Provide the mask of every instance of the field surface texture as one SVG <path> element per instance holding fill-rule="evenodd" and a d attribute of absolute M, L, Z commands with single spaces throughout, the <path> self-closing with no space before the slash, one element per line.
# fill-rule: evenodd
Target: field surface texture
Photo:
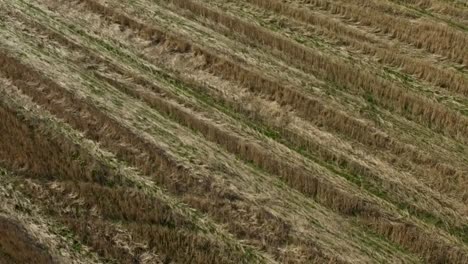
<path fill-rule="evenodd" d="M 344 263 L 468 263 L 468 3 L 464 0 L 13 0 L 0 0 L 0 264 L 99 263 Z"/>

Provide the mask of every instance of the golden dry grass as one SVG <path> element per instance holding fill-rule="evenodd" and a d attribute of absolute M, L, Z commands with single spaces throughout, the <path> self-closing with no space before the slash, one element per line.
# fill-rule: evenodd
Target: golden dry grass
<path fill-rule="evenodd" d="M 23 262 L 34 256 L 38 261 L 82 263 L 92 251 L 92 262 L 145 263 L 468 263 L 468 161 L 467 74 L 459 64 L 466 62 L 464 50 L 463 9 L 455 12 L 452 4 L 435 1 L 398 3 L 375 0 L 358 9 L 358 1 L 200 1 L 161 1 L 139 0 L 130 2 L 91 0 L 70 1 L 28 0 L 0 1 L 0 150 L 1 182 L 8 186 L 1 194 L 12 192 L 25 204 L 17 208 L 4 202 L 9 227 L 0 243 L 0 260 Z M 34 215 L 51 230 L 53 222 L 64 230 L 48 239 L 28 222 Z M 62 242 L 69 258 L 61 258 L 57 247 Z M 447 60 L 439 60 L 430 53 L 447 56 Z M 319 35 L 300 35 L 311 29 Z M 404 29 L 412 22 L 415 28 Z"/>

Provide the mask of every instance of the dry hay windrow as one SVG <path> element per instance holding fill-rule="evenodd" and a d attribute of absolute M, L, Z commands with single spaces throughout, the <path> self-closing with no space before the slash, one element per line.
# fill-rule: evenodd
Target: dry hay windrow
<path fill-rule="evenodd" d="M 397 49 L 383 41 L 370 37 L 366 34 L 344 24 L 323 15 L 318 14 L 306 9 L 300 9 L 278 0 L 247 0 L 246 2 L 250 3 L 255 6 L 266 9 L 289 18 L 314 26 L 320 34 L 333 40 L 339 41 L 340 45 L 346 45 L 366 54 L 376 57 L 380 62 L 390 66 L 400 68 L 402 72 L 412 75 L 435 85 L 464 96 L 468 96 L 468 80 L 459 73 L 454 70 L 438 67 L 431 61 L 420 58 L 415 58 L 406 56 Z"/>
<path fill-rule="evenodd" d="M 133 52 L 137 44 L 124 52 L 131 55 L 146 68 L 125 67 L 115 52 L 99 50 L 91 37 L 77 27 L 70 31 L 51 30 L 48 26 L 34 25 L 35 30 L 24 32 L 21 38 L 12 37 L 13 31 L 3 28 L 1 35 L 6 33 L 1 53 L 0 74 L 33 101 L 67 123 L 80 132 L 141 172 L 158 185 L 168 189 L 169 193 L 221 224 L 234 236 L 221 236 L 218 229 L 203 229 L 187 210 L 183 214 L 160 195 L 148 195 L 147 189 L 136 188 L 131 180 L 89 149 L 81 146 L 61 130 L 66 126 L 51 119 L 35 118 L 39 112 L 21 110 L 19 105 L 12 106 L 8 97 L 2 98 L 2 131 L 7 143 L 26 139 L 16 149 L 10 144 L 3 144 L 0 152 L 2 163 L 24 177 L 24 183 L 13 186 L 39 203 L 50 216 L 71 228 L 81 239 L 106 258 L 134 262 L 186 261 L 189 256 L 197 263 L 273 261 L 288 262 L 352 262 L 358 240 L 366 244 L 360 254 L 368 254 L 373 247 L 380 250 L 359 259 L 383 259 L 381 253 L 386 241 L 392 241 L 391 260 L 412 258 L 412 254 L 404 253 L 400 259 L 394 253 L 398 245 L 432 263 L 462 263 L 468 261 L 467 246 L 462 242 L 464 234 L 462 229 L 453 230 L 456 238 L 411 216 L 401 217 L 402 210 L 368 195 L 368 190 L 360 190 L 342 178 L 341 170 L 363 176 L 374 184 L 373 188 L 384 185 L 387 190 L 398 189 L 391 200 L 418 190 L 430 196 L 433 202 L 451 206 L 445 198 L 437 199 L 429 188 L 427 193 L 411 180 L 398 183 L 374 173 L 379 171 L 338 152 L 328 151 L 320 140 L 315 141 L 296 130 L 281 129 L 265 115 L 251 117 L 252 110 L 219 94 L 202 81 L 192 80 L 174 68 L 160 67 L 153 57 Z M 307 100 L 320 105 L 313 113 L 337 113 L 375 133 L 376 128 L 286 85 L 278 85 L 280 93 L 263 85 L 275 83 L 272 79 L 215 51 L 210 51 L 180 36 L 140 22 L 96 2 L 86 0 L 85 4 L 96 13 L 120 26 L 122 30 L 151 41 L 154 46 L 167 46 L 175 54 L 203 57 L 203 65 L 197 69 L 248 88 L 248 94 L 260 97 L 262 102 L 278 102 L 279 109 L 293 108 L 302 118 L 311 113 Z M 354 252 L 351 258 L 332 256 L 344 241 L 340 238 L 330 250 L 323 246 L 330 242 L 312 241 L 311 225 L 299 222 L 311 218 L 293 215 L 293 211 L 279 208 L 286 205 L 283 201 L 262 203 L 260 199 L 251 197 L 253 188 L 246 192 L 232 191 L 221 178 L 232 174 L 234 180 L 253 180 L 262 189 L 279 182 L 274 176 L 279 176 L 287 185 L 275 187 L 286 200 L 296 196 L 306 206 L 313 206 L 313 199 L 325 207 L 314 212 L 326 211 L 329 218 L 335 214 L 327 209 L 334 209 L 352 230 L 342 236 L 353 242 L 345 252 Z M 231 160 L 240 167 L 234 174 L 231 166 L 214 168 L 210 160 L 193 166 L 182 159 L 180 147 L 188 148 L 192 141 L 199 154 L 216 151 L 224 162 Z M 117 101 L 103 105 L 98 97 L 126 100 L 127 106 L 140 109 L 120 118 L 116 114 L 122 111 Z M 421 159 L 419 151 L 382 133 L 386 145 L 392 147 L 394 153 L 405 148 L 418 153 L 413 162 Z M 149 128 L 159 125 L 173 130 L 175 134 L 163 140 L 163 134 L 147 134 Z M 27 43 L 19 45 L 33 53 L 27 54 L 12 46 L 14 39 L 28 38 Z M 362 235 L 371 232 L 380 236 L 372 246 Z M 457 216 L 448 214 L 442 224 L 458 225 Z M 43 40 L 40 45 L 32 44 L 26 34 L 37 34 Z M 274 131 L 276 136 L 257 134 L 256 121 L 261 128 Z M 419 202 L 408 202 L 411 214 L 419 210 Z M 417 167 L 423 170 L 431 170 L 425 159 Z M 320 159 L 310 159 L 315 155 L 313 148 L 318 146 Z M 171 72 L 166 75 L 154 74 L 153 69 Z M 141 133 L 137 130 L 145 121 L 149 124 Z M 299 97 L 286 99 L 285 91 Z M 175 135 L 187 137 L 176 144 Z M 304 238 L 299 237 L 300 228 L 306 228 Z M 69 38 L 65 32 L 83 35 Z M 321 116 L 319 122 L 334 123 Z M 296 103 L 297 98 L 306 98 L 306 102 Z M 134 123 L 127 120 L 132 116 L 139 120 Z M 253 168 L 262 168 L 261 172 L 254 174 Z M 37 70 L 48 64 L 52 69 Z M 328 131 L 337 131 L 335 127 L 326 126 Z M 73 80 L 86 81 L 75 86 Z M 352 239 L 358 229 L 363 233 Z M 319 237 L 328 239 L 332 238 L 321 233 Z M 153 84 L 150 76 L 158 76 Z M 253 173 L 254 177 L 238 176 Z M 39 23 L 48 24 L 47 17 Z M 48 37 L 59 41 L 52 44 Z M 309 150 L 299 150 L 305 144 Z M 294 190 L 300 191 L 304 196 L 295 194 Z M 236 67 L 234 72 L 225 65 Z M 143 114 L 141 121 L 135 113 Z M 422 218 L 428 211 L 420 211 Z M 171 56 L 167 53 L 163 63 Z M 15 97 L 21 94 L 6 93 Z M 294 155 L 285 156 L 291 150 Z M 402 184 L 410 184 L 406 190 Z"/>
<path fill-rule="evenodd" d="M 10 148 L 3 146 L 2 150 L 8 151 L 8 154 L 3 152 L 1 154 L 2 164 L 10 169 L 19 171 L 26 170 L 30 177 L 37 178 L 52 177 L 48 175 L 54 175 L 63 179 L 77 180 L 77 176 L 81 181 L 86 180 L 86 175 L 95 181 L 104 181 L 96 178 L 105 176 L 103 172 L 93 168 L 95 166 L 87 165 L 90 171 L 88 175 L 83 171 L 78 171 L 77 165 L 68 164 L 64 163 L 62 157 L 71 157 L 76 156 L 65 149 L 61 150 L 58 146 L 67 146 L 62 142 L 56 142 L 50 143 L 51 139 L 47 139 L 41 138 L 41 132 L 35 130 L 31 130 L 31 126 L 19 120 L 16 113 L 7 108 L 2 107 L 2 140 L 12 140 L 8 142 L 22 142 L 22 146 L 14 145 Z M 101 250 L 101 254 L 106 258 L 125 259 L 132 259 L 129 253 L 120 249 L 120 254 L 114 255 L 109 249 L 113 248 L 112 243 L 102 241 L 101 244 L 95 243 L 94 245 L 92 240 L 85 241 L 97 250 Z M 10 160 L 5 159 L 8 157 L 15 158 Z M 17 140 L 19 136 L 22 140 Z M 47 154 L 53 154 L 48 157 Z M 65 169 L 61 166 L 67 166 Z M 29 194 L 34 194 L 30 191 Z M 95 232 L 99 233 L 96 229 Z"/>
<path fill-rule="evenodd" d="M 420 155 L 409 155 L 409 158 L 413 157 L 417 156 L 416 157 Z M 350 130 L 352 135 L 353 131 L 356 131 L 352 129 L 348 129 L 348 133 Z M 271 84 L 267 82 L 267 83 L 264 84 L 271 86 L 273 85 L 269 85 Z M 177 45 L 174 45 L 174 47 L 177 47 Z M 406 150 L 408 150 L 407 148 Z"/>
<path fill-rule="evenodd" d="M 467 65 L 468 63 L 468 53 L 465 52 L 468 45 L 468 37 L 461 31 L 439 23 L 435 23 L 427 19 L 420 19 L 413 21 L 407 19 L 397 18 L 370 8 L 362 8 L 358 6 L 340 3 L 336 3 L 326 0 L 294 0 L 295 4 L 309 4 L 309 8 L 315 7 L 333 14 L 342 16 L 346 19 L 354 21 L 359 21 L 360 25 L 372 27 L 380 29 L 382 33 L 388 35 L 401 41 L 412 45 L 416 48 L 421 49 L 421 48 L 433 53 L 442 55 L 457 63 Z"/>
<path fill-rule="evenodd" d="M 150 86 L 148 89 L 158 91 L 158 95 L 143 90 L 131 84 L 125 84 L 109 77 L 99 76 L 113 86 L 125 92 L 142 100 L 152 107 L 176 120 L 180 123 L 202 133 L 206 138 L 223 146 L 229 151 L 237 154 L 251 162 L 275 174 L 279 174 L 277 168 L 268 164 L 279 164 L 278 167 L 286 167 L 290 165 L 276 159 L 272 155 L 267 153 L 261 146 L 251 143 L 245 143 L 247 147 L 258 150 L 255 152 L 247 152 L 232 146 L 239 146 L 245 141 L 237 135 L 233 135 L 205 120 L 197 117 L 173 103 L 168 102 L 159 95 L 161 89 L 139 79 L 137 83 L 144 83 Z M 350 171 L 356 175 L 363 175 L 373 178 L 368 182 L 363 185 L 372 185 L 365 187 L 377 190 L 382 184 L 382 180 L 370 170 L 368 168 L 341 155 L 330 152 L 323 147 L 307 140 L 302 139 L 297 143 L 302 148 L 304 143 L 310 150 L 314 149 L 314 153 L 318 149 L 322 158 L 329 162 L 336 163 Z M 407 201 L 405 207 L 413 213 L 427 216 L 430 212 L 412 205 Z M 99 57 L 94 56 L 86 60 L 95 62 L 95 68 L 109 68 L 105 62 L 101 61 Z M 385 182 L 389 189 L 404 189 L 403 185 L 394 185 L 395 183 Z M 390 197 L 391 201 L 398 204 L 402 202 L 401 197 Z M 267 161 L 273 158 L 273 162 L 269 162 L 256 160 L 255 157 L 267 157 Z M 61 38 L 60 42 L 78 49 L 74 44 L 67 42 Z M 412 196 L 414 200 L 416 194 L 414 191 L 408 190 L 408 197 Z M 186 107 L 188 103 L 179 102 Z M 93 52 L 87 51 L 83 53 L 90 54 Z M 383 191 L 379 190 L 379 195 L 382 195 Z M 423 198 L 427 203 L 427 196 Z M 294 167 L 293 170 L 300 170 Z M 101 75 L 96 72 L 95 75 Z M 444 203 L 444 206 L 450 206 Z M 448 219 L 443 222 L 451 220 Z"/>
<path fill-rule="evenodd" d="M 408 18 L 415 18 L 423 16 L 437 17 L 439 21 L 445 22 L 448 26 L 452 26 L 457 28 L 466 30 L 468 25 L 468 10 L 466 10 L 466 3 L 464 6 L 462 2 L 452 1 L 422 0 L 410 0 L 406 1 L 390 0 L 396 4 L 389 3 L 386 1 L 377 1 L 366 6 L 367 7 L 380 9 L 386 13 L 392 15 L 391 11 L 396 9 L 400 5 L 404 8 L 398 8 L 401 10 L 407 9 L 406 13 Z M 355 5 L 363 4 L 362 2 L 356 1 L 351 1 Z"/>
<path fill-rule="evenodd" d="M 403 149 L 402 148 L 401 152 L 395 154 L 399 155 L 405 152 L 413 153 L 405 157 L 405 159 L 415 159 L 419 161 L 415 161 L 418 163 L 422 162 L 427 164 L 425 165 L 429 165 L 431 164 L 429 156 L 425 155 L 421 155 L 421 153 L 417 154 L 418 153 L 413 151 L 415 150 L 411 150 L 407 148 Z M 441 169 L 443 170 L 439 171 L 441 172 L 440 177 L 436 177 L 440 180 L 444 178 L 445 176 L 450 175 L 454 176 L 453 172 L 455 171 L 450 172 L 450 169 L 446 168 L 447 169 L 443 169 L 442 168 L 446 166 L 446 165 L 445 161 L 444 164 L 435 165 L 434 167 L 438 167 Z M 421 160 L 419 160 L 415 157 L 420 157 L 423 159 Z M 462 172 L 457 173 L 460 175 L 464 173 Z M 421 161 L 423 160 L 426 160 L 425 162 Z M 421 157 L 425 156 L 424 158 Z M 431 173 L 430 173 L 431 175 L 433 174 Z M 443 166 L 441 167 L 438 166 Z"/>
<path fill-rule="evenodd" d="M 333 36 L 323 36 L 318 29 L 314 27 L 265 9 L 259 8 L 248 3 L 227 3 L 223 0 L 210 1 L 209 6 L 234 16 L 239 17 L 252 24 L 257 24 L 268 30 L 316 51 L 332 60 L 345 62 L 353 66 L 358 71 L 368 71 L 379 78 L 389 81 L 396 85 L 431 101 L 438 102 L 448 110 L 456 112 L 466 116 L 468 109 L 468 99 L 462 95 L 447 90 L 430 83 L 414 75 L 407 74 L 397 65 L 393 66 L 385 63 L 380 58 L 343 44 L 338 40 L 334 40 Z M 389 112 L 378 102 L 370 92 L 361 92 L 355 93 L 336 85 L 322 85 L 327 82 L 322 82 L 311 89 L 305 88 L 311 93 L 327 100 L 332 98 L 339 109 L 349 109 L 348 114 L 359 116 L 364 119 L 370 119 L 374 121 L 374 125 L 389 132 L 394 129 L 385 124 L 391 123 L 397 127 L 407 126 L 427 131 L 435 137 L 445 137 L 412 120 L 405 119 L 395 111 Z M 249 48 L 250 53 L 262 52 L 262 48 L 258 45 L 249 40 L 245 45 L 252 44 Z M 217 28 L 211 20 L 198 19 L 207 28 Z M 274 51 L 268 58 L 279 60 L 282 56 L 278 51 Z M 287 83 L 297 79 L 306 81 L 307 77 L 299 76 L 287 79 Z M 371 46 L 380 47 L 384 44 L 380 42 Z M 404 58 L 411 58 L 410 54 L 402 54 Z M 243 40 L 235 37 L 229 41 L 239 40 Z M 190 24 L 189 20 L 185 19 L 184 24 Z M 427 65 L 434 65 L 433 62 L 428 61 Z M 460 72 L 457 77 L 464 78 Z M 301 87 L 305 84 L 293 84 Z M 186 11 L 190 17 L 195 16 Z M 306 88 L 312 84 L 305 83 Z M 431 138 L 433 142 L 441 141 Z M 224 39 L 229 36 L 225 32 Z M 296 68 L 297 72 L 304 73 Z M 196 40 L 203 42 L 202 38 Z M 203 30 L 199 26 L 198 30 Z"/>
<path fill-rule="evenodd" d="M 198 203 L 202 202 L 203 207 L 204 206 L 213 206 L 219 210 L 221 205 L 222 206 L 226 206 L 222 203 L 218 204 L 212 204 L 204 202 L 204 200 L 209 200 L 205 198 L 202 199 L 193 199 Z M 263 217 L 267 217 L 269 220 L 268 226 L 272 224 L 272 217 L 267 214 L 261 213 L 264 215 L 258 215 L 259 219 L 257 220 L 261 220 Z M 224 195 L 230 199 L 233 197 L 237 197 L 236 196 L 235 194 L 228 194 L 224 191 L 219 195 Z M 222 218 L 230 220 L 232 220 L 232 216 L 231 218 L 227 217 L 226 212 L 220 212 Z M 256 236 L 255 232 L 246 232 L 242 231 L 242 234 L 251 234 Z M 288 233 L 282 232 L 280 232 L 280 236 L 283 236 Z M 261 223 L 258 224 L 262 224 L 263 228 L 264 229 L 265 227 L 263 219 Z M 263 241 L 267 238 L 262 238 Z M 261 230 L 263 232 L 266 230 Z M 255 212 L 256 210 L 252 211 Z M 223 203 L 225 204 L 227 204 L 227 203 Z M 313 254 L 312 257 L 314 257 Z M 242 210 L 244 209 L 243 207 Z M 314 245 L 309 245 L 312 246 Z"/>
<path fill-rule="evenodd" d="M 0 215 L 0 262 L 5 264 L 10 263 L 32 263 L 32 262 L 40 264 L 56 263 L 56 262 L 44 246 L 36 242 L 24 228 L 22 225 L 12 219 Z"/>
<path fill-rule="evenodd" d="M 130 247 L 116 247 L 114 239 L 104 240 L 105 236 L 112 236 L 120 232 L 118 226 L 110 224 L 99 224 L 96 218 L 85 219 L 94 214 L 90 211 L 101 212 L 101 216 L 124 222 L 139 221 L 150 223 L 146 236 L 156 236 L 152 239 L 171 245 L 163 248 L 156 253 L 163 255 L 167 258 L 181 261 L 195 259 L 199 262 L 207 261 L 211 263 L 217 259 L 223 259 L 228 263 L 248 263 L 262 260 L 247 248 L 230 245 L 226 238 L 203 235 L 209 230 L 209 226 L 200 227 L 198 222 L 195 226 L 192 219 L 173 211 L 174 205 L 143 194 L 141 187 L 137 189 L 127 178 L 110 165 L 98 160 L 89 153 L 67 137 L 58 133 L 48 122 L 50 120 L 27 116 L 30 113 L 12 109 L 10 103 L 5 104 L 2 100 L 2 123 L 0 127 L 4 141 L 13 143 L 2 149 L 0 159 L 3 165 L 27 178 L 27 184 L 20 188 L 25 188 L 25 194 L 44 203 L 48 212 L 57 217 L 58 221 L 70 227 L 88 244 L 94 248 L 104 257 L 109 259 L 135 261 L 144 251 L 134 253 Z M 119 201 L 113 201 L 104 208 L 99 208 L 99 200 L 123 198 Z M 185 234 L 178 235 L 178 229 L 167 229 L 170 225 L 187 228 Z M 82 199 L 91 199 L 94 206 L 86 206 Z M 46 187 L 55 191 L 55 196 L 47 192 Z M 130 205 L 141 205 L 130 210 Z M 81 222 L 76 217 L 86 217 Z M 73 190 L 65 191 L 65 185 Z M 106 193 L 110 195 L 98 197 Z M 154 243 L 149 249 L 154 249 Z M 22 141 L 21 145 L 15 144 Z M 251 252 L 246 254 L 246 250 Z M 81 193 L 82 197 L 77 196 Z"/>
<path fill-rule="evenodd" d="M 464 22 L 463 26 L 468 26 L 468 11 L 465 3 L 465 9 L 461 8 L 462 4 L 461 2 L 460 5 L 456 5 L 455 3 L 451 5 L 447 3 L 439 1 L 425 0 L 427 1 L 417 2 L 413 0 L 409 1 L 411 5 L 415 5 L 425 11 L 427 10 L 434 11 L 441 14 L 445 15 L 450 18 L 454 17 L 454 16 L 458 18 Z"/>
<path fill-rule="evenodd" d="M 391 226 L 393 226 L 392 221 L 390 221 L 380 215 L 379 210 L 373 209 L 364 203 L 362 204 L 357 200 L 357 204 L 349 201 L 349 197 L 343 197 L 343 199 L 337 200 L 336 198 L 343 195 L 343 193 L 334 191 L 333 188 L 321 183 L 316 187 L 313 182 L 306 182 L 297 180 L 293 179 L 285 179 L 295 187 L 310 195 L 315 196 L 320 199 L 324 199 L 321 202 L 326 204 L 331 207 L 337 209 L 343 213 L 347 214 L 351 213 L 352 214 L 364 215 L 366 220 L 370 215 L 373 217 L 378 217 L 379 221 L 384 221 L 388 223 L 387 228 L 391 228 L 388 234 L 391 235 L 392 239 L 401 243 L 406 244 L 407 242 L 399 236 L 395 238 Z M 437 247 L 436 253 L 441 254 L 448 249 L 439 246 L 429 245 L 432 248 Z M 463 258 L 463 253 L 455 251 L 454 258 Z M 421 234 L 418 238 L 424 240 L 425 245 L 427 242 L 425 236 Z M 49 87 L 57 85 L 47 79 Z M 25 65 L 21 65 L 22 69 L 21 72 L 25 72 Z M 34 71 L 30 70 L 27 74 L 34 74 Z M 313 189 L 304 189 L 304 187 L 309 187 Z M 313 184 L 304 186 L 304 183 Z M 64 90 L 60 87 L 56 89 Z M 293 185 L 297 183 L 297 187 Z M 9 69 L 15 69 L 10 67 L 9 67 Z M 23 75 L 22 78 L 26 78 Z M 59 100 L 63 102 L 63 99 Z"/>
<path fill-rule="evenodd" d="M 58 218 L 65 224 L 73 229 L 80 237 L 82 241 L 97 249 L 98 253 L 104 256 L 110 256 L 117 261 L 127 263 L 138 262 L 148 254 L 153 255 L 152 262 L 164 263 L 168 261 L 194 261 L 208 263 L 218 263 L 217 260 L 221 260 L 226 263 L 249 262 L 241 252 L 233 253 L 225 252 L 232 249 L 225 249 L 215 238 L 206 235 L 198 234 L 198 228 L 182 215 L 174 213 L 168 205 L 159 200 L 144 194 L 138 189 L 126 187 L 109 187 L 94 183 L 84 182 L 47 182 L 33 181 L 19 189 L 32 198 L 40 199 L 50 214 Z M 137 225 L 141 229 L 134 229 Z"/>
<path fill-rule="evenodd" d="M 442 173 L 445 173 L 442 175 L 448 175 L 446 174 L 450 171 L 448 170 L 446 170 Z M 416 155 L 410 155 L 410 157 L 413 156 L 413 158 L 418 156 Z M 443 169 L 444 166 L 441 167 L 437 166 L 439 169 Z M 171 45 L 169 44 L 168 44 L 166 45 Z M 172 50 L 173 52 L 175 51 L 173 50 Z"/>
<path fill-rule="evenodd" d="M 9 261 L 15 261 L 13 263 L 43 263 L 44 258 L 36 256 L 32 257 L 28 250 L 23 250 L 23 248 L 31 249 L 35 252 L 37 248 L 44 253 L 51 256 L 53 258 L 46 257 L 45 263 L 66 263 L 75 264 L 92 263 L 97 264 L 104 263 L 102 259 L 74 236 L 70 229 L 56 221 L 52 218 L 47 216 L 47 212 L 43 212 L 37 204 L 33 202 L 21 192 L 17 186 L 25 184 L 25 178 L 22 177 L 0 166 L 0 198 L 2 202 L 0 204 L 1 218 L 17 227 L 8 224 L 8 234 L 1 237 L 6 240 L 10 238 L 14 239 L 10 245 L 19 245 L 12 250 L 14 257 L 0 253 L 0 259 L 5 256 L 8 260 L 2 258 L 1 263 L 10 263 Z M 21 245 L 22 238 L 27 238 L 27 244 L 24 248 Z M 17 259 L 22 259 L 31 258 L 34 260 L 24 261 Z M 6 246 L 6 252 L 9 246 Z"/>
<path fill-rule="evenodd" d="M 366 145 L 382 148 L 389 149 L 397 155 L 407 153 L 407 158 L 412 160 L 417 163 L 427 165 L 437 170 L 443 175 L 451 175 L 460 174 L 445 164 L 440 164 L 430 156 L 417 152 L 412 148 L 390 138 L 383 132 L 376 130 L 372 127 L 357 120 L 350 119 L 350 117 L 339 111 L 326 107 L 317 100 L 296 91 L 286 86 L 280 85 L 277 82 L 264 77 L 257 72 L 237 67 L 235 62 L 219 57 L 212 57 L 216 55 L 206 51 L 195 45 L 191 44 L 179 37 L 174 39 L 175 36 L 166 34 L 157 29 L 153 26 L 149 27 L 121 14 L 117 14 L 110 16 L 116 23 L 131 27 L 143 38 L 154 37 L 147 39 L 159 44 L 172 47 L 170 51 L 185 54 L 192 52 L 196 54 L 202 53 L 206 61 L 205 63 L 208 70 L 220 75 L 224 78 L 237 82 L 246 86 L 255 93 L 259 93 L 266 96 L 282 105 L 289 104 L 301 113 L 303 113 L 302 116 L 321 126 L 331 127 L 335 131 L 340 131 L 348 137 L 356 138 Z M 105 14 L 112 11 L 108 10 L 101 13 Z"/>
<path fill-rule="evenodd" d="M 159 154 L 155 152 L 156 146 L 142 139 L 128 131 L 115 121 L 108 118 L 101 112 L 91 105 L 76 97 L 46 77 L 41 75 L 33 69 L 21 63 L 4 53 L 2 58 L 4 63 L 7 67 L 2 68 L 3 74 L 11 78 L 12 82 L 33 98 L 38 103 L 79 130 L 85 132 L 86 136 L 100 143 L 105 147 L 115 152 L 119 158 L 125 160 L 139 169 L 147 175 L 154 175 L 157 183 L 167 188 L 178 196 L 184 194 L 184 200 L 202 211 L 209 213 L 214 218 L 228 225 L 228 229 L 232 232 L 239 235 L 244 239 L 248 238 L 252 240 L 251 243 L 266 246 L 275 246 L 283 244 L 291 240 L 288 236 L 288 224 L 264 211 L 246 203 L 237 195 L 228 190 L 218 191 L 223 188 L 216 185 L 214 180 L 194 178 L 187 169 L 176 164 L 163 153 L 162 149 Z M 320 258 L 327 259 L 313 243 L 309 245 L 311 253 L 310 259 Z M 67 113 L 80 113 L 79 118 Z M 258 219 L 252 223 L 252 214 Z M 236 200 L 237 206 L 229 205 Z M 241 210 L 249 210 L 243 214 Z M 26 84 L 23 80 L 30 80 Z M 301 240 L 296 243 L 303 243 Z"/>
<path fill-rule="evenodd" d="M 379 104 L 408 118 L 419 122 L 438 132 L 441 132 L 462 141 L 466 142 L 468 133 L 468 118 L 446 108 L 437 102 L 423 98 L 375 75 L 368 71 L 356 70 L 354 66 L 331 59 L 318 53 L 313 50 L 260 27 L 214 9 L 193 1 L 174 0 L 170 2 L 199 16 L 224 26 L 230 31 L 244 36 L 246 41 L 252 41 L 260 45 L 267 46 L 281 52 L 284 59 L 302 69 L 310 72 L 326 80 L 360 93 L 364 91 L 371 93 Z"/>
<path fill-rule="evenodd" d="M 154 176 L 158 184 L 164 186 L 177 194 L 183 193 L 188 194 L 188 189 L 199 194 L 194 196 L 205 196 L 211 186 L 200 185 L 200 181 L 190 176 L 186 169 L 178 165 L 165 154 L 163 150 L 157 151 L 155 147 L 143 141 L 120 125 L 108 118 L 103 113 L 70 94 L 56 84 L 23 65 L 18 64 L 14 61 L 8 61 L 6 54 L 2 54 L 2 63 L 9 72 L 2 72 L 9 77 L 13 77 L 12 82 L 29 95 L 38 103 L 43 106 L 52 113 L 65 120 L 74 127 L 84 132 L 86 136 L 100 143 L 105 147 L 110 149 L 116 153 L 118 158 L 124 159 L 131 164 L 142 170 L 144 174 Z M 76 170 L 72 170 L 70 164 L 66 163 L 62 157 L 69 157 L 73 160 L 77 154 L 72 152 L 66 155 L 59 149 L 51 149 L 48 153 L 42 152 L 47 160 L 42 162 L 55 162 L 57 167 L 49 165 L 35 164 L 28 164 L 27 173 L 51 175 L 57 174 L 70 180 L 82 177 L 86 177 L 94 182 L 113 185 L 102 165 L 96 164 L 97 168 L 88 167 L 89 175 L 83 175 L 83 171 L 75 166 Z M 23 162 L 37 160 L 21 159 L 21 155 L 31 155 L 23 149 L 15 148 L 19 155 L 10 155 L 16 167 L 24 167 Z M 65 145 L 62 143 L 46 143 L 46 146 L 35 147 L 30 151 L 46 150 L 48 146 L 55 146 Z M 137 155 L 135 151 L 143 151 L 150 156 Z M 82 114 L 78 117 L 69 113 L 76 112 Z M 13 149 L 5 149 L 6 153 L 12 153 Z M 10 142 L 17 142 L 13 137 Z M 176 175 L 184 180 L 177 180 Z M 227 199 L 220 196 L 221 201 Z M 30 85 L 31 81 L 37 85 Z M 82 118 L 88 116 L 89 120 Z M 216 197 L 214 193 L 212 198 Z"/>
<path fill-rule="evenodd" d="M 113 151 L 118 157 L 139 169 L 146 175 L 153 175 L 156 182 L 178 195 L 191 196 L 186 201 L 200 210 L 209 212 L 216 219 L 230 225 L 229 230 L 243 236 L 252 234 L 251 239 L 269 242 L 273 245 L 280 245 L 289 240 L 287 234 L 288 224 L 276 220 L 265 212 L 259 212 L 257 223 L 248 221 L 251 216 L 240 214 L 229 203 L 240 198 L 234 193 L 230 194 L 228 190 L 219 193 L 213 179 L 197 179 L 185 168 L 176 164 L 161 149 L 160 153 L 155 152 L 156 146 L 142 139 L 125 129 L 121 125 L 105 116 L 101 111 L 72 95 L 51 80 L 41 75 L 34 70 L 3 53 L 2 58 L 2 73 L 11 79 L 14 84 L 38 103 L 57 116 L 65 120 L 74 127 L 84 132 L 86 136 L 98 142 L 104 147 Z M 310 195 L 314 195 L 337 210 L 349 213 L 361 204 L 356 198 L 344 197 L 340 200 L 332 199 L 335 195 L 347 195 L 335 189 L 328 183 L 322 183 L 315 180 L 304 186 L 299 184 L 305 181 L 304 177 L 310 178 L 308 174 L 294 175 L 291 168 L 283 164 L 287 168 L 277 166 L 273 168 L 286 177 L 285 181 Z M 244 144 L 235 146 L 247 153 L 257 150 Z M 258 209 L 244 205 L 242 210 L 248 209 L 251 213 L 258 212 Z M 66 113 L 78 112 L 80 119 Z M 233 218 L 247 224 L 245 225 L 237 225 Z M 260 162 L 276 162 L 264 158 Z M 216 202 L 206 203 L 208 197 Z M 255 227 L 255 225 L 262 225 L 262 229 Z M 223 211 L 219 211 L 221 206 L 225 207 Z M 59 156 L 64 155 L 59 152 L 55 151 Z M 283 172 L 292 172 L 290 176 Z M 256 232 L 249 231 L 254 227 Z M 91 119 L 87 120 L 85 116 Z M 242 203 L 242 200 L 236 202 Z"/>

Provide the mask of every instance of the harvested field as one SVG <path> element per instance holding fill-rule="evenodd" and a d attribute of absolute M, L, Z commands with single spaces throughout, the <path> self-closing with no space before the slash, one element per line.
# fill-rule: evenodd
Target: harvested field
<path fill-rule="evenodd" d="M 357 0 L 126 0 L 0 0 L 0 263 L 102 263 L 468 263 L 468 6 L 459 1 L 426 0 L 422 1 L 371 0 L 364 4 Z"/>

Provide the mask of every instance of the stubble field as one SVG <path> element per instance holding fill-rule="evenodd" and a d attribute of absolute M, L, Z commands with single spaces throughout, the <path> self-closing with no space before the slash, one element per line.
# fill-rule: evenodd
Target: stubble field
<path fill-rule="evenodd" d="M 458 0 L 401 1 L 397 0 L 77 0 L 0 0 L 0 263 L 468 263 L 468 4 Z"/>

